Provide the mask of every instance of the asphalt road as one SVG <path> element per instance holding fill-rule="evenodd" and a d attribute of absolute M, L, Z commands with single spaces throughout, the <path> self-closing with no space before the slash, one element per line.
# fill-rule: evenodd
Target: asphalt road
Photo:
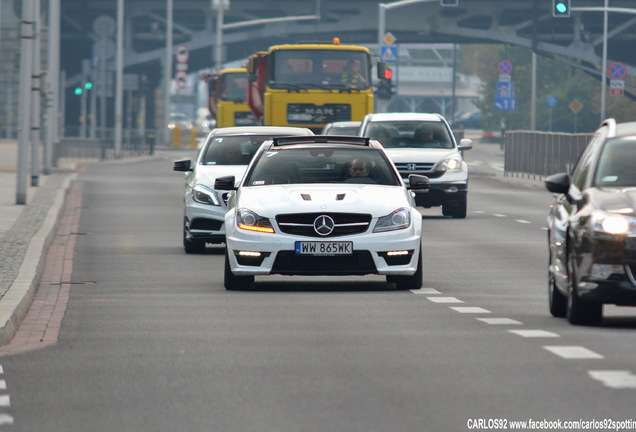
<path fill-rule="evenodd" d="M 622 421 L 636 418 L 636 314 L 629 308 L 607 307 L 610 316 L 600 328 L 575 327 L 548 315 L 546 281 L 547 252 L 545 224 L 550 195 L 542 190 L 515 187 L 483 178 L 471 179 L 467 219 L 461 220 L 442 218 L 440 209 L 423 209 L 424 288 L 417 291 L 397 291 L 381 277 L 319 278 L 257 277 L 252 292 L 228 292 L 222 287 L 223 257 L 221 248 L 212 248 L 204 255 L 185 255 L 181 245 L 183 175 L 173 172 L 171 158 L 128 165 L 94 165 L 78 177 L 84 185 L 81 217 L 74 258 L 70 298 L 57 343 L 46 348 L 0 359 L 10 404 L 0 410 L 13 418 L 13 425 L 0 425 L 0 430 L 68 432 L 136 431 L 309 432 L 342 431 L 361 432 L 466 431 L 476 425 L 512 427 L 511 421 Z"/>

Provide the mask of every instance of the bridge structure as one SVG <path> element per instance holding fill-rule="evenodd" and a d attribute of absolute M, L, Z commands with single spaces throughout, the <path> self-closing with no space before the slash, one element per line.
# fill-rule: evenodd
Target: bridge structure
<path fill-rule="evenodd" d="M 173 2 L 172 38 L 175 49 L 183 45 L 189 49 L 188 67 L 190 71 L 215 69 L 215 59 L 221 58 L 224 63 L 240 61 L 252 53 L 276 44 L 305 40 L 330 40 L 336 35 L 344 43 L 363 44 L 378 53 L 382 35 L 380 29 L 390 33 L 402 44 L 459 44 L 498 43 L 525 47 L 542 56 L 552 57 L 579 67 L 601 79 L 604 21 L 602 12 L 585 10 L 599 5 L 599 0 L 571 0 L 572 12 L 569 18 L 555 18 L 552 14 L 552 0 L 457 0 L 457 6 L 443 6 L 441 0 L 385 0 L 384 20 L 380 20 L 382 6 L 375 0 L 179 0 Z M 61 4 L 61 64 L 69 90 L 85 79 L 87 61 L 90 66 L 100 57 L 107 59 L 107 69 L 112 69 L 115 31 L 113 26 L 117 2 L 109 0 L 63 0 Z M 144 78 L 139 90 L 162 88 L 167 32 L 167 0 L 124 0 L 124 66 L 126 74 L 137 75 Z M 607 59 L 625 64 L 628 77 L 636 74 L 636 51 L 632 49 L 636 38 L 636 14 L 612 12 L 608 14 L 608 32 Z M 3 52 L 10 48 L 12 36 L 16 39 L 20 0 L 2 3 Z M 610 7 L 634 9 L 633 0 L 610 0 Z M 15 61 L 0 70 L 6 81 L 7 68 L 15 67 Z M 218 32 L 220 9 L 223 9 L 222 32 Z M 303 17 L 297 20 L 276 21 L 282 17 Z M 11 31 L 13 20 L 16 30 Z"/>

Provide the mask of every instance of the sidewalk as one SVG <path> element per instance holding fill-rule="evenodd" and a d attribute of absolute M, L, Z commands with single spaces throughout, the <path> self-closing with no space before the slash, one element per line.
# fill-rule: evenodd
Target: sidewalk
<path fill-rule="evenodd" d="M 0 345 L 8 344 L 29 308 L 40 279 L 45 254 L 53 239 L 69 187 L 76 175 L 72 166 L 55 168 L 50 175 L 40 175 L 37 187 L 30 186 L 32 176 L 28 175 L 27 201 L 26 205 L 17 205 L 17 142 L 13 140 L 0 140 Z"/>

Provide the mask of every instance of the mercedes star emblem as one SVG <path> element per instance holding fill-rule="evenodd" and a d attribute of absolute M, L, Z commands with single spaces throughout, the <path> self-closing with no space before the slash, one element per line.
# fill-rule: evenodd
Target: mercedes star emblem
<path fill-rule="evenodd" d="M 313 225 L 316 232 L 317 233 L 322 236 L 326 236 L 332 233 L 334 229 L 335 225 L 334 220 L 330 217 L 325 215 L 321 215 L 315 219 Z"/>

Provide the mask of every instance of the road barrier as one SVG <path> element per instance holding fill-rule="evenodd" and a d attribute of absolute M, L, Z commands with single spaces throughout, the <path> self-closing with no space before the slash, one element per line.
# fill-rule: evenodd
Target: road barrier
<path fill-rule="evenodd" d="M 505 151 L 504 160 L 504 177 L 519 177 L 541 179 L 554 173 L 570 171 L 581 153 L 591 138 L 593 134 L 577 134 L 527 131 L 510 131 L 505 134 L 504 147 Z"/>
<path fill-rule="evenodd" d="M 146 155 L 154 153 L 155 143 L 155 135 L 154 131 L 146 131 L 146 135 L 130 135 L 122 143 L 119 154 L 116 154 L 113 131 L 108 130 L 105 138 L 90 138 L 72 137 L 66 136 L 61 138 L 59 143 L 55 146 L 53 158 L 53 164 L 57 165 L 58 160 L 62 158 L 67 158 L 79 160 L 104 160 L 121 159 Z"/>

